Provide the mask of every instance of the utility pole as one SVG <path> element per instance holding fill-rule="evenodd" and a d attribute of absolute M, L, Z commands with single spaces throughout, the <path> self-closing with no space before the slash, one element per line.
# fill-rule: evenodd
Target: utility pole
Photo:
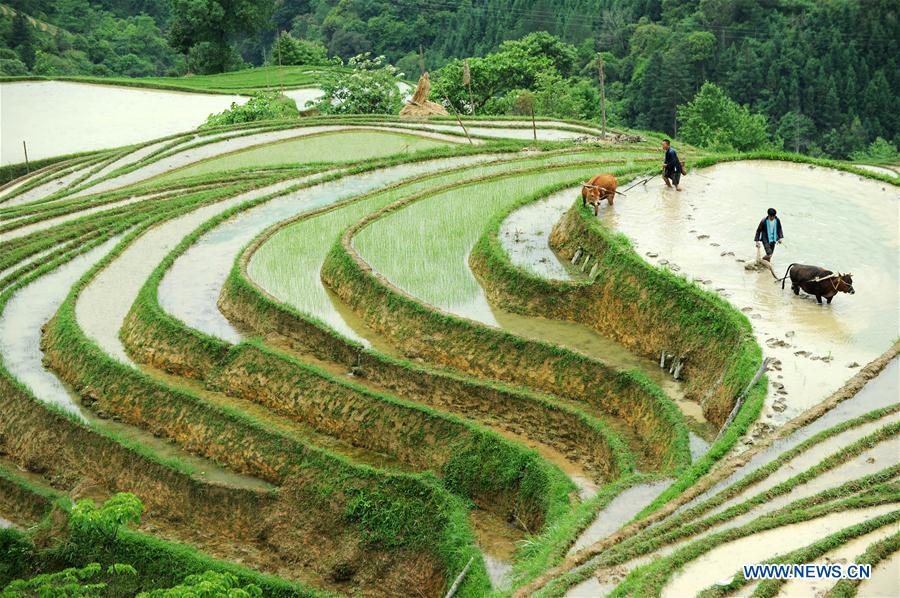
<path fill-rule="evenodd" d="M 601 123 L 601 129 L 603 138 L 606 138 L 606 116 L 605 93 L 605 81 L 604 64 L 602 54 L 598 53 L 598 74 L 600 86 Z"/>
<path fill-rule="evenodd" d="M 27 147 L 26 142 L 27 141 L 23 140 L 23 147 L 25 159 L 26 167 L 26 173 L 30 173 L 30 166 L 27 151 Z"/>
<path fill-rule="evenodd" d="M 795 153 L 799 153 L 800 137 L 800 119 L 801 115 L 798 107 L 795 118 L 795 138 L 794 149 Z"/>
<path fill-rule="evenodd" d="M 419 44 L 419 58 L 420 76 L 425 73 L 424 50 L 422 44 Z"/>

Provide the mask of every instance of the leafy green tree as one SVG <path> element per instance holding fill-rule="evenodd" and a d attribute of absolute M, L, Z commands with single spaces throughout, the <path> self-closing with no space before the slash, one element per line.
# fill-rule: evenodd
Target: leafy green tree
<path fill-rule="evenodd" d="M 719 150 L 728 150 L 749 151 L 764 148 L 769 144 L 765 117 L 758 114 L 751 114 L 747 106 L 740 106 L 728 97 L 721 88 L 707 81 L 690 103 L 678 107 L 678 114 L 681 125 L 679 132 L 681 138 L 690 143 Z"/>
<path fill-rule="evenodd" d="M 349 71 L 333 71 L 325 74 L 321 83 L 321 87 L 324 93 L 323 97 L 315 103 L 315 108 L 325 114 L 363 114 L 380 113 L 395 114 L 400 110 L 402 102 L 398 84 L 403 75 L 396 68 L 385 63 L 383 55 L 373 58 L 367 53 L 351 58 L 347 64 Z"/>
<path fill-rule="evenodd" d="M 30 70 L 34 65 L 36 54 L 34 36 L 34 28 L 24 15 L 20 12 L 16 12 L 12 23 L 12 27 L 9 35 L 8 42 L 9 46 L 17 50 L 22 63 Z"/>
<path fill-rule="evenodd" d="M 172 21 L 169 33 L 170 41 L 174 48 L 188 55 L 188 64 L 198 72 L 209 73 L 226 71 L 236 63 L 233 47 L 229 40 L 235 35 L 253 35 L 265 26 L 274 9 L 273 0 L 172 0 Z"/>
<path fill-rule="evenodd" d="M 807 152 L 813 139 L 815 138 L 816 130 L 815 124 L 809 116 L 796 112 L 792 111 L 785 114 L 780 120 L 776 132 L 776 136 L 782 140 L 784 149 L 796 152 Z"/>

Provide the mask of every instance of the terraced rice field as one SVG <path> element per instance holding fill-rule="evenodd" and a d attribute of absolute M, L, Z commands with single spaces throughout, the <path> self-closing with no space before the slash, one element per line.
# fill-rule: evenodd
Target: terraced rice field
<path fill-rule="evenodd" d="M 820 171 L 860 196 L 850 248 L 859 292 L 822 308 L 780 290 L 765 273 L 745 271 L 741 262 L 759 205 L 724 186 L 772 169 L 793 170 L 777 206 L 799 226 L 817 189 L 788 166 L 758 160 L 715 166 L 688 178 L 682 195 L 658 194 L 656 181 L 629 191 L 597 216 L 579 200 L 580 182 L 599 172 L 615 172 L 622 188 L 657 169 L 657 139 L 622 145 L 602 140 L 588 123 L 537 122 L 506 121 L 466 123 L 471 140 L 452 122 L 348 117 L 236 127 L 173 136 L 65 160 L 0 189 L 0 538 L 34 548 L 30 528 L 72 498 L 104 499 L 118 492 L 134 492 L 146 506 L 140 525 L 96 546 L 78 545 L 54 566 L 128 562 L 139 571 L 124 593 L 174 585 L 192 571 L 225 570 L 273 595 L 444 595 L 455 583 L 458 595 L 620 596 L 873 595 L 893 589 L 900 511 L 896 268 L 879 279 L 879 267 L 897 257 L 897 185 L 866 171 Z M 868 581 L 749 581 L 739 571 L 745 562 L 820 562 L 827 558 L 872 563 L 875 575 Z M 813 219 L 822 231 L 849 226 L 820 213 Z M 683 148 L 701 168 L 723 158 Z M 791 336 L 776 304 L 799 318 Z M 803 245 L 811 259 L 828 257 L 811 239 Z M 789 244 L 783 260 L 802 259 Z M 886 292 L 878 302 L 868 285 Z"/>

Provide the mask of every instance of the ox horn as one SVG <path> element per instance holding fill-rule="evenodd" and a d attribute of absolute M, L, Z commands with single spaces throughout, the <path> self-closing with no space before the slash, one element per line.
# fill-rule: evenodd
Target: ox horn
<path fill-rule="evenodd" d="M 595 185 L 593 185 L 588 182 L 584 182 L 582 185 L 583 187 L 592 188 L 597 188 L 597 186 Z"/>

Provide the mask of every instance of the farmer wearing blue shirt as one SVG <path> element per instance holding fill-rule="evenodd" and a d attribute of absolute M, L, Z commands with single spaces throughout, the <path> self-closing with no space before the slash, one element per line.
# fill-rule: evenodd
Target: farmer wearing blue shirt
<path fill-rule="evenodd" d="M 683 173 L 680 161 L 675 150 L 670 146 L 670 140 L 664 139 L 662 143 L 662 147 L 664 151 L 663 175 L 663 179 L 667 187 L 671 188 L 673 182 L 677 191 L 681 191 L 679 184 Z"/>
<path fill-rule="evenodd" d="M 770 207 L 767 211 L 767 217 L 761 220 L 756 231 L 755 240 L 758 247 L 761 243 L 765 250 L 765 255 L 764 260 L 770 261 L 774 251 L 776 243 L 781 243 L 784 236 L 780 219 L 776 217 L 776 210 Z"/>

